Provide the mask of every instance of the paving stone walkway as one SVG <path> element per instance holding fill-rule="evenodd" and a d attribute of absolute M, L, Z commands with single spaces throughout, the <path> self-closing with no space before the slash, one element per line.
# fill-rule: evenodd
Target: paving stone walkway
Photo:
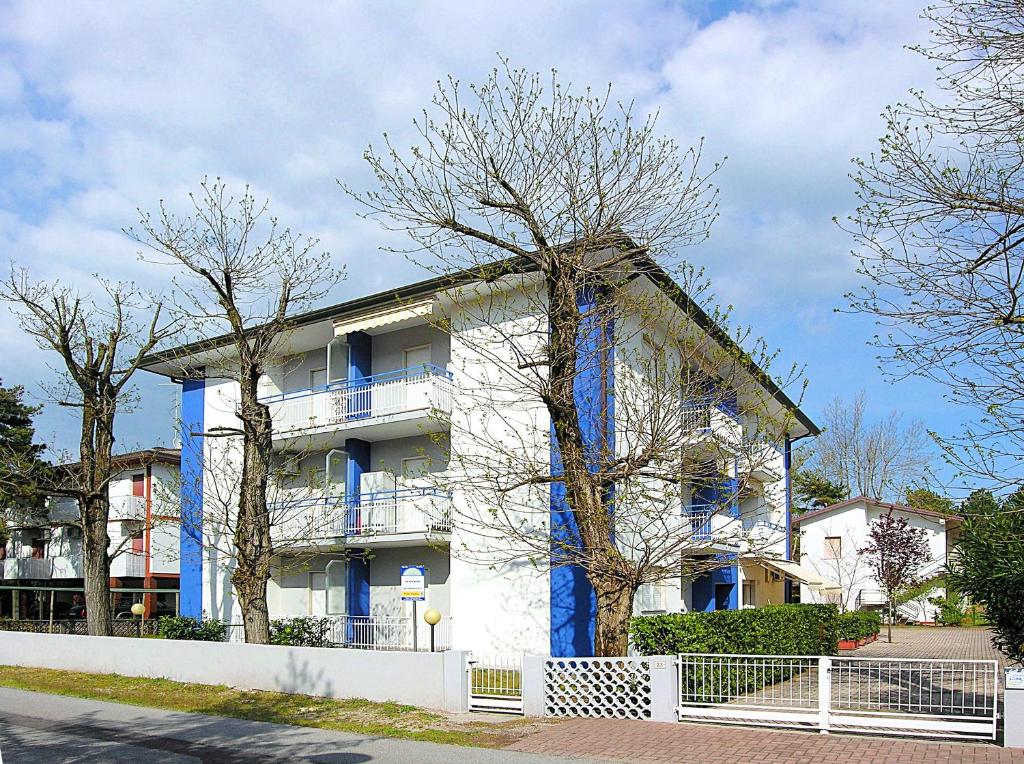
<path fill-rule="evenodd" d="M 951 659 L 980 659 L 999 660 L 1001 668 L 1005 666 L 1005 657 L 991 646 L 991 632 L 985 628 L 922 627 L 893 627 L 893 643 L 887 642 L 884 628 L 876 641 L 855 650 L 841 651 L 841 654 L 862 657 L 946 658 Z"/>
<path fill-rule="evenodd" d="M 643 764 L 670 762 L 699 762 L 705 764 L 793 764 L 809 762 L 830 762 L 834 764 L 879 764 L 893 762 L 904 764 L 1024 764 L 1024 750 L 1010 750 L 991 744 L 948 743 L 885 737 L 815 733 L 718 725 L 591 719 L 577 719 L 558 724 L 518 741 L 511 748 L 518 751 Z"/>

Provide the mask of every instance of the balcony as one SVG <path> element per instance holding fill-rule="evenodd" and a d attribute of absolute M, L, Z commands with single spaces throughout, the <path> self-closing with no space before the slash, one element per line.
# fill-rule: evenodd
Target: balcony
<path fill-rule="evenodd" d="M 751 480 L 760 483 L 770 483 L 779 481 L 784 478 L 784 459 L 782 446 L 765 437 L 758 437 L 746 446 L 745 453 L 737 459 L 737 468 L 740 473 L 748 475 Z"/>
<path fill-rule="evenodd" d="M 111 521 L 118 520 L 145 520 L 146 516 L 146 500 L 145 496 L 124 495 L 120 496 L 114 496 L 109 499 L 109 505 L 110 509 L 109 518 Z"/>
<path fill-rule="evenodd" d="M 4 571 L 4 578 L 8 580 L 17 579 L 50 579 L 52 571 L 52 562 L 50 558 L 38 558 L 27 557 L 23 558 L 8 558 L 3 561 Z"/>
<path fill-rule="evenodd" d="M 369 440 L 379 440 L 410 436 L 443 429 L 442 419 L 451 413 L 453 388 L 451 372 L 426 363 L 419 366 L 267 397 L 262 401 L 270 406 L 274 424 L 275 447 L 285 448 L 299 441 L 310 447 L 324 447 L 337 444 L 337 434 Z"/>
<path fill-rule="evenodd" d="M 695 545 L 734 553 L 741 536 L 737 520 L 732 514 L 728 506 L 704 503 L 695 503 L 684 507 L 684 517 L 689 523 L 690 538 Z"/>
<path fill-rule="evenodd" d="M 419 545 L 430 539 L 440 540 L 452 532 L 451 496 L 447 493 L 431 488 L 409 488 L 361 495 L 358 500 L 323 496 L 279 502 L 270 507 L 275 520 L 274 537 L 284 540 L 331 541 L 361 546 L 375 545 L 388 546 Z"/>

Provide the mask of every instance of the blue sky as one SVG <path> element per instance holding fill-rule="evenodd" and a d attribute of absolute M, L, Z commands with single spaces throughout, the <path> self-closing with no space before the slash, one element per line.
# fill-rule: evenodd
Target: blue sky
<path fill-rule="evenodd" d="M 941 432 L 954 433 L 967 415 L 944 404 L 941 389 L 924 381 L 885 382 L 866 343 L 875 330 L 870 320 L 832 312 L 858 283 L 848 237 L 830 221 L 849 214 L 854 204 L 849 158 L 872 151 L 883 127 L 878 113 L 913 86 L 932 88 L 932 68 L 904 47 L 925 37 L 919 1 L 695 2 L 342 3 L 6 3 L 0 6 L 0 257 L 28 267 L 34 276 L 85 282 L 93 271 L 159 288 L 165 275 L 136 259 L 136 248 L 119 231 L 136 220 L 136 207 L 153 208 L 160 199 L 181 199 L 206 173 L 253 186 L 292 228 L 318 236 L 349 275 L 332 297 L 342 300 L 422 277 L 405 261 L 376 251 L 384 239 L 378 228 L 356 218 L 336 179 L 364 188 L 371 183 L 360 154 L 382 132 L 410 141 L 410 120 L 429 99 L 436 80 L 451 72 L 464 80 L 482 79 L 500 52 L 522 67 L 559 70 L 565 80 L 602 87 L 611 81 L 619 98 L 634 100 L 641 111 L 659 110 L 661 129 L 687 145 L 704 135 L 708 158 L 729 157 L 719 177 L 722 213 L 709 242 L 684 254 L 708 270 L 723 301 L 792 362 L 805 364 L 810 384 L 804 408 L 814 418 L 832 398 L 866 390 L 874 415 L 897 409 Z M 161 378 L 142 378 L 140 411 L 120 419 L 122 448 L 169 442 L 173 391 Z M 46 357 L 7 320 L 0 326 L 5 350 L 0 377 L 35 390 L 49 374 Z M 40 419 L 40 432 L 58 448 L 74 447 L 76 427 L 66 412 L 49 405 Z"/>

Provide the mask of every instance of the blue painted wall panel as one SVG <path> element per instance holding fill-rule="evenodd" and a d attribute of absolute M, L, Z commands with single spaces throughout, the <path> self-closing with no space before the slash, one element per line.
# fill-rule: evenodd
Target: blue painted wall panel
<path fill-rule="evenodd" d="M 202 431 L 204 427 L 205 379 L 184 379 L 181 392 L 181 440 L 182 446 L 180 470 L 181 480 L 180 496 L 181 508 L 181 519 L 179 543 L 180 595 L 180 614 L 200 618 L 203 610 L 203 481 L 204 459 Z"/>
<path fill-rule="evenodd" d="M 550 494 L 550 510 L 552 545 L 552 565 L 549 576 L 550 596 L 550 648 L 552 657 L 591 656 L 594 651 L 594 629 L 597 608 L 596 597 L 582 567 L 565 562 L 572 556 L 565 548 L 581 545 L 575 518 L 566 501 L 564 485 L 553 483 Z M 574 397 L 589 463 L 596 468 L 603 449 L 614 448 L 614 373 L 611 322 L 587 321 L 580 329 L 578 344 L 577 373 L 574 383 Z M 591 310 L 597 303 L 599 295 L 594 289 L 582 289 L 577 297 L 577 306 L 581 313 Z M 553 476 L 561 474 L 562 467 L 553 430 L 551 436 L 551 468 Z"/>

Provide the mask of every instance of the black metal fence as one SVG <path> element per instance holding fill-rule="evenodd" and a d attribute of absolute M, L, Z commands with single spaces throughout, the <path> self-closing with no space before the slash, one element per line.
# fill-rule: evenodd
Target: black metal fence
<path fill-rule="evenodd" d="M 52 622 L 48 620 L 6 619 L 0 618 L 0 631 L 10 631 L 32 633 L 46 633 L 80 635 L 88 635 L 86 619 L 54 619 Z M 140 637 L 144 635 L 153 635 L 157 633 L 157 619 L 148 619 L 144 624 L 140 618 L 114 619 L 112 623 L 112 635 L 119 637 Z"/>

